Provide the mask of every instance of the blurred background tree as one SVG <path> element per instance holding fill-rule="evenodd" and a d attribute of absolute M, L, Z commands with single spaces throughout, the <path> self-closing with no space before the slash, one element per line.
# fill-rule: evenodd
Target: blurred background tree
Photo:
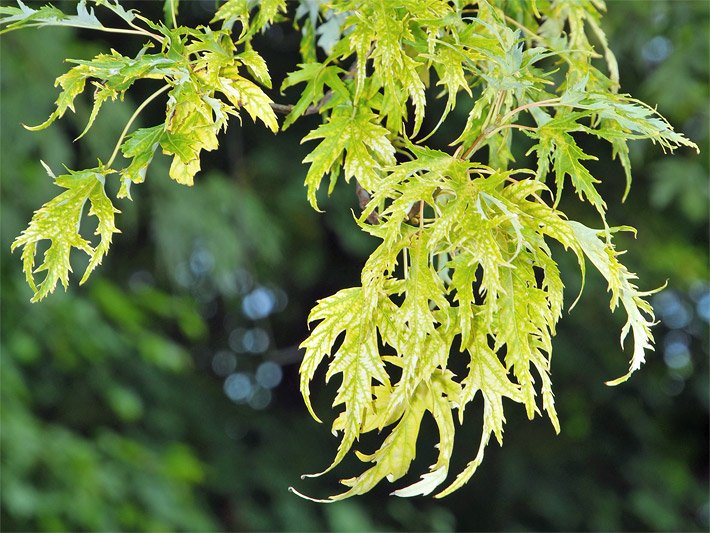
<path fill-rule="evenodd" d="M 635 181 L 628 202 L 610 207 L 610 223 L 637 226 L 639 239 L 626 241 L 630 267 L 639 273 L 642 287 L 669 286 L 652 300 L 661 323 L 655 330 L 658 348 L 640 373 L 623 386 L 608 389 L 602 381 L 623 374 L 627 358 L 617 343 L 622 318 L 606 316 L 603 279 L 593 276 L 578 306 L 559 324 L 553 372 L 563 432 L 558 438 L 542 418 L 531 423 L 511 410 L 504 449 L 493 448 L 468 486 L 444 500 L 387 498 L 388 486 L 356 499 L 325 506 L 302 500 L 285 491 L 293 483 L 311 494 L 332 493 L 335 478 L 301 481 L 298 475 L 325 467 L 337 443 L 307 416 L 297 389 L 298 344 L 306 335 L 305 317 L 316 299 L 357 283 L 361 264 L 374 244 L 353 223 L 356 195 L 344 185 L 323 203 L 327 213 L 317 214 L 305 202 L 302 131 L 296 126 L 275 137 L 247 121 L 228 130 L 219 153 L 203 155 L 203 172 L 192 190 L 169 182 L 165 160 L 154 163 L 135 201 L 119 204 L 121 233 L 100 270 L 85 286 L 56 293 L 41 304 L 30 304 L 18 257 L 9 255 L 9 244 L 28 222 L 33 209 L 55 192 L 38 160 L 55 169 L 92 166 L 97 155 L 105 159 L 134 106 L 130 102 L 110 104 L 83 143 L 72 144 L 90 111 L 87 100 L 49 130 L 32 134 L 19 126 L 44 121 L 56 96 L 52 81 L 65 70 L 64 58 L 87 58 L 109 46 L 141 46 L 95 34 L 52 29 L 19 31 L 0 38 L 1 150 L 0 166 L 2 279 L 0 457 L 1 528 L 6 531 L 107 530 L 258 531 L 377 531 L 598 530 L 706 531 L 710 524 L 708 500 L 708 324 L 710 320 L 710 289 L 708 271 L 708 42 L 710 3 L 662 0 L 651 2 L 609 1 L 605 23 L 622 72 L 622 89 L 653 105 L 703 149 L 700 156 L 686 150 L 666 160 L 658 148 L 640 141 L 632 146 Z M 298 35 L 287 26 L 274 26 L 257 42 L 270 64 L 276 87 L 297 57 Z M 186 24 L 207 23 L 214 10 L 213 0 L 182 2 L 180 16 Z M 621 169 L 605 157 L 597 165 L 609 198 L 622 198 Z M 476 448 L 480 429 L 470 424 L 457 436 L 458 450 Z M 429 464 L 425 425 L 415 471 Z M 126 2 L 160 18 L 160 2 Z M 568 279 L 578 279 L 575 265 L 560 256 Z M 329 393 L 322 392 L 319 412 L 327 412 Z M 585 216 L 571 203 L 563 209 L 580 218 Z M 458 128 L 466 118 L 458 115 L 451 127 Z M 579 287 L 569 284 L 568 303 Z"/>

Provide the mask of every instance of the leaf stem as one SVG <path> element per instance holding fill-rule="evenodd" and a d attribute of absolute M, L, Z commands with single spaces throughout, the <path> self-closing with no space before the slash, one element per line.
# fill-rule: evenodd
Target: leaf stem
<path fill-rule="evenodd" d="M 470 147 L 461 154 L 460 159 L 468 159 L 477 150 L 484 140 L 501 130 L 507 128 L 514 128 L 532 131 L 537 129 L 534 127 L 507 123 L 514 115 L 522 111 L 534 108 L 561 105 L 560 97 L 551 99 L 527 103 L 511 110 L 498 121 L 498 126 L 490 130 L 486 129 L 488 118 L 486 120 L 483 130 Z M 497 100 L 493 105 L 499 107 Z M 457 154 L 461 151 L 458 149 Z"/>
<path fill-rule="evenodd" d="M 175 0 L 169 0 L 170 4 L 170 10 L 172 19 L 173 29 L 177 29 L 176 11 L 176 7 Z"/>
<path fill-rule="evenodd" d="M 167 84 L 155 92 L 144 101 L 134 112 L 128 121 L 121 133 L 113 151 L 108 161 L 105 166 L 110 169 L 117 155 L 121 145 L 129 129 L 142 110 L 157 97 L 172 87 L 171 85 Z"/>
<path fill-rule="evenodd" d="M 529 109 L 541 107 L 546 107 L 551 106 L 560 105 L 560 97 L 549 99 L 536 102 L 531 102 L 517 107 L 513 109 L 503 116 L 500 122 L 504 123 L 511 119 L 514 115 L 522 111 Z"/>
<path fill-rule="evenodd" d="M 164 42 L 164 38 L 159 35 L 153 33 L 137 25 L 131 20 L 127 20 L 128 25 L 135 29 L 139 32 L 155 39 L 162 44 Z M 136 13 L 136 18 L 143 21 L 148 25 L 150 25 L 151 21 L 140 15 Z"/>
<path fill-rule="evenodd" d="M 513 128 L 521 130 L 534 131 L 538 129 L 533 126 L 529 126 L 513 123 L 511 124 L 503 124 L 499 126 L 488 132 L 487 136 L 490 136 L 504 129 L 509 128 Z"/>
<path fill-rule="evenodd" d="M 160 36 L 129 23 L 134 29 L 128 29 L 108 27 L 104 26 L 98 27 L 85 24 L 67 24 L 35 23 L 16 27 L 0 29 L 0 35 L 19 29 L 34 27 L 50 26 L 69 27 L 80 29 L 85 29 L 114 33 L 146 36 L 155 39 L 162 44 L 163 40 Z"/>
<path fill-rule="evenodd" d="M 505 98 L 505 91 L 502 90 L 497 93 L 495 100 L 492 105 L 486 118 L 481 127 L 481 132 L 470 147 L 463 152 L 460 159 L 468 159 L 477 149 L 484 139 L 491 135 L 491 132 L 487 131 L 488 126 L 492 121 L 493 117 L 498 114 Z M 457 157 L 461 150 L 461 146 L 456 152 L 455 157 Z M 498 123 L 503 122 L 503 120 L 499 120 Z"/>
<path fill-rule="evenodd" d="M 504 99 L 505 91 L 499 91 L 493 104 L 490 109 L 488 114 L 481 128 L 482 131 L 486 131 L 485 130 L 491 122 L 493 118 L 499 111 L 502 104 L 502 100 Z"/>
<path fill-rule="evenodd" d="M 132 29 L 113 28 L 109 27 L 95 28 L 94 27 L 77 25 L 73 27 L 82 28 L 93 29 L 110 33 L 115 33 L 136 35 L 140 35 L 150 37 L 156 40 L 161 43 L 163 42 L 163 39 L 159 36 L 132 24 L 129 24 L 136 29 L 130 30 Z"/>

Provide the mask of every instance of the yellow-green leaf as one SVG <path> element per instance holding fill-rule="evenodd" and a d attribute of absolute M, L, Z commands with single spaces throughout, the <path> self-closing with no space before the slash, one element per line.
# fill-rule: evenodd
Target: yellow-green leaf
<path fill-rule="evenodd" d="M 45 166 L 48 174 L 54 178 L 56 184 L 67 190 L 45 204 L 35 212 L 29 225 L 13 243 L 11 249 L 23 248 L 22 254 L 23 266 L 26 278 L 35 293 L 31 301 L 39 301 L 55 290 L 58 281 L 67 289 L 69 275 L 71 271 L 70 256 L 72 248 L 77 248 L 89 255 L 90 260 L 80 283 L 84 283 L 90 274 L 108 251 L 114 233 L 119 232 L 114 223 L 114 215 L 118 212 L 107 197 L 104 188 L 105 177 L 110 171 L 101 167 L 56 176 Z M 95 234 L 100 236 L 99 243 L 94 246 L 79 233 L 84 210 L 88 200 L 90 207 L 87 215 L 98 217 L 98 226 Z M 35 257 L 38 243 L 43 240 L 49 240 L 50 244 L 44 254 L 43 262 L 35 270 Z M 46 272 L 45 277 L 39 283 L 35 283 L 35 273 Z"/>

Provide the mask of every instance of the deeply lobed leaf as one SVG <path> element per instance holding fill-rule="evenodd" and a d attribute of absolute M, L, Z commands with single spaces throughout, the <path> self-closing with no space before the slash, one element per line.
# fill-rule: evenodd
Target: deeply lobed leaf
<path fill-rule="evenodd" d="M 102 167 L 55 176 L 49 168 L 45 166 L 48 173 L 60 187 L 67 189 L 36 211 L 29 225 L 13 243 L 11 249 L 22 248 L 23 267 L 27 281 L 34 291 L 33 301 L 39 301 L 55 290 L 58 281 L 67 289 L 69 274 L 72 270 L 70 262 L 71 248 L 76 248 L 86 253 L 90 259 L 80 283 L 84 283 L 95 267 L 100 264 L 110 245 L 113 234 L 119 232 L 114 223 L 115 209 L 104 190 L 105 177 L 110 171 Z M 88 215 L 97 217 L 98 225 L 95 234 L 100 236 L 99 243 L 94 246 L 79 233 L 86 202 L 90 205 Z M 35 270 L 35 258 L 38 245 L 42 240 L 50 240 L 50 245 L 44 253 L 43 262 Z M 35 273 L 46 272 L 44 279 L 36 284 Z"/>

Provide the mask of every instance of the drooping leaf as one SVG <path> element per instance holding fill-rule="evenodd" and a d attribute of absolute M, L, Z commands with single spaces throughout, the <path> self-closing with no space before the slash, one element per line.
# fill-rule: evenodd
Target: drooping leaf
<path fill-rule="evenodd" d="M 301 391 L 309 411 L 318 420 L 310 404 L 309 384 L 324 357 L 332 354 L 333 360 L 326 376 L 327 381 L 336 374 L 342 374 L 342 382 L 333 405 L 344 404 L 344 412 L 334 425 L 334 431 L 343 431 L 343 437 L 336 457 L 328 470 L 337 465 L 345 455 L 359 434 L 360 427 L 373 400 L 373 380 L 379 381 L 382 385 L 390 383 L 379 355 L 375 317 L 377 306 L 376 292 L 361 287 L 342 290 L 330 297 L 318 302 L 309 317 L 309 322 L 320 321 L 311 334 L 300 346 L 306 350 L 301 366 Z M 335 341 L 343 332 L 345 336 L 339 347 L 334 350 Z"/>
<path fill-rule="evenodd" d="M 608 385 L 617 385 L 626 381 L 645 361 L 645 352 L 653 350 L 653 336 L 650 329 L 654 324 L 654 315 L 652 307 L 644 298 L 658 291 L 640 292 L 633 281 L 638 277 L 619 262 L 618 257 L 622 252 L 616 251 L 610 241 L 606 241 L 601 237 L 605 232 L 601 230 L 594 230 L 574 221 L 568 222 L 577 237 L 585 254 L 607 281 L 611 296 L 610 307 L 612 311 L 621 303 L 627 315 L 627 320 L 622 330 L 620 339 L 622 346 L 629 332 L 632 332 L 633 346 L 633 351 L 630 364 L 629 372 L 620 378 L 607 382 Z"/>
<path fill-rule="evenodd" d="M 11 250 L 22 247 L 23 267 L 27 281 L 34 292 L 33 301 L 39 301 L 55 290 L 58 281 L 67 289 L 69 275 L 71 271 L 70 256 L 72 248 L 76 248 L 86 253 L 90 259 L 80 283 L 84 283 L 107 252 L 111 242 L 113 234 L 119 232 L 114 223 L 114 215 L 118 212 L 106 195 L 104 188 L 105 177 L 110 172 L 100 166 L 96 168 L 56 176 L 45 166 L 48 173 L 58 186 L 68 189 L 45 204 L 35 212 L 29 226 L 13 242 Z M 95 245 L 80 235 L 81 222 L 87 200 L 90 204 L 88 215 L 97 217 L 98 225 L 95 234 L 100 236 L 99 244 Z M 35 260 L 38 244 L 44 240 L 50 240 L 50 245 L 44 253 L 43 262 L 35 270 Z M 39 283 L 35 283 L 35 273 L 46 272 L 45 276 Z"/>
<path fill-rule="evenodd" d="M 112 0 L 94 0 L 94 5 L 110 11 L 123 28 L 106 28 L 83 0 L 71 16 L 49 5 L 34 9 L 18 0 L 17 7 L 0 7 L 1 31 L 34 26 L 70 26 L 128 34 L 151 41 L 133 56 L 112 50 L 87 60 L 69 60 L 75 66 L 56 80 L 61 89 L 50 119 L 33 129 L 44 128 L 65 114 L 89 85 L 96 89 L 84 136 L 108 100 L 122 100 L 138 80 L 159 80 L 163 87 L 139 105 L 122 136 L 143 108 L 168 90 L 164 122 L 120 138 L 108 165 L 60 176 L 55 181 L 67 190 L 41 208 L 12 246 L 21 248 L 25 275 L 38 300 L 68 280 L 72 247 L 91 256 L 82 283 L 105 255 L 114 232 L 114 208 L 103 189 L 119 147 L 128 164 L 120 171 L 119 197 L 130 197 L 130 185 L 142 182 L 158 147 L 171 158 L 170 179 L 191 186 L 201 166 L 201 152 L 215 150 L 231 116 L 246 114 L 275 133 L 279 129 L 276 113 L 286 114 L 284 129 L 305 115 L 318 114 L 322 122 L 302 139 L 319 141 L 305 159 L 307 198 L 316 209 L 316 191 L 327 174 L 331 192 L 342 170 L 346 182 L 355 179 L 361 211 L 356 224 L 380 242 L 363 266 L 360 285 L 319 301 L 309 317 L 316 325 L 302 345 L 301 391 L 311 415 L 311 384 L 320 366 L 327 366 L 324 379 L 338 381 L 332 430 L 341 440 L 328 471 L 340 463 L 363 435 L 380 431 L 385 439 L 370 455 L 354 452 L 367 465 L 362 473 L 344 481 L 346 491 L 323 501 L 336 501 L 371 490 L 378 482 L 403 478 L 413 462 L 422 420 L 430 413 L 439 435 L 437 460 L 417 480 L 391 493 L 403 497 L 431 494 L 447 480 L 453 451 L 456 409 L 460 423 L 480 396 L 483 409 L 482 436 L 473 460 L 436 497 L 443 497 L 467 483 L 479 465 L 492 434 L 501 445 L 507 403 L 523 403 L 529 418 L 545 412 L 556 432 L 560 432 L 551 377 L 552 339 L 564 307 L 564 284 L 551 242 L 556 241 L 577 257 L 584 283 L 586 256 L 609 282 L 612 310 L 622 304 L 628 316 L 620 339 L 632 334 L 634 345 L 629 374 L 609 384 L 621 383 L 643 363 L 646 351 L 652 349 L 653 311 L 615 250 L 606 220 L 607 206 L 589 162 L 601 155 L 584 150 L 580 136 L 594 136 L 607 142 L 622 165 L 628 195 L 631 178 L 630 140 L 647 138 L 669 152 L 679 147 L 698 148 L 650 107 L 619 91 L 618 66 L 599 22 L 605 5 L 601 0 L 573 2 L 451 2 L 446 0 L 300 1 L 293 21 L 302 34 L 300 63 L 280 86 L 288 103 L 275 103 L 262 88 L 271 89 L 269 66 L 257 50 L 256 35 L 289 15 L 285 0 L 228 0 L 218 4 L 212 26 L 188 28 L 177 25 L 177 0 L 164 0 L 167 24 L 152 21 Z M 469 116 L 450 152 L 428 148 L 416 136 L 425 125 L 435 132 L 457 106 Z M 568 182 L 580 200 L 595 207 L 603 220 L 603 232 L 569 220 L 557 207 Z M 527 169 L 513 158 L 520 131 L 533 139 L 537 165 Z M 98 242 L 93 244 L 79 233 L 87 200 L 89 215 L 98 217 Z M 436 91 L 445 102 L 432 122 L 428 99 Z M 35 257 L 41 240 L 50 240 L 42 265 L 35 270 Z M 450 359 L 467 358 L 466 369 Z M 556 187 L 545 184 L 551 173 Z M 38 284 L 35 273 L 47 272 Z"/>

